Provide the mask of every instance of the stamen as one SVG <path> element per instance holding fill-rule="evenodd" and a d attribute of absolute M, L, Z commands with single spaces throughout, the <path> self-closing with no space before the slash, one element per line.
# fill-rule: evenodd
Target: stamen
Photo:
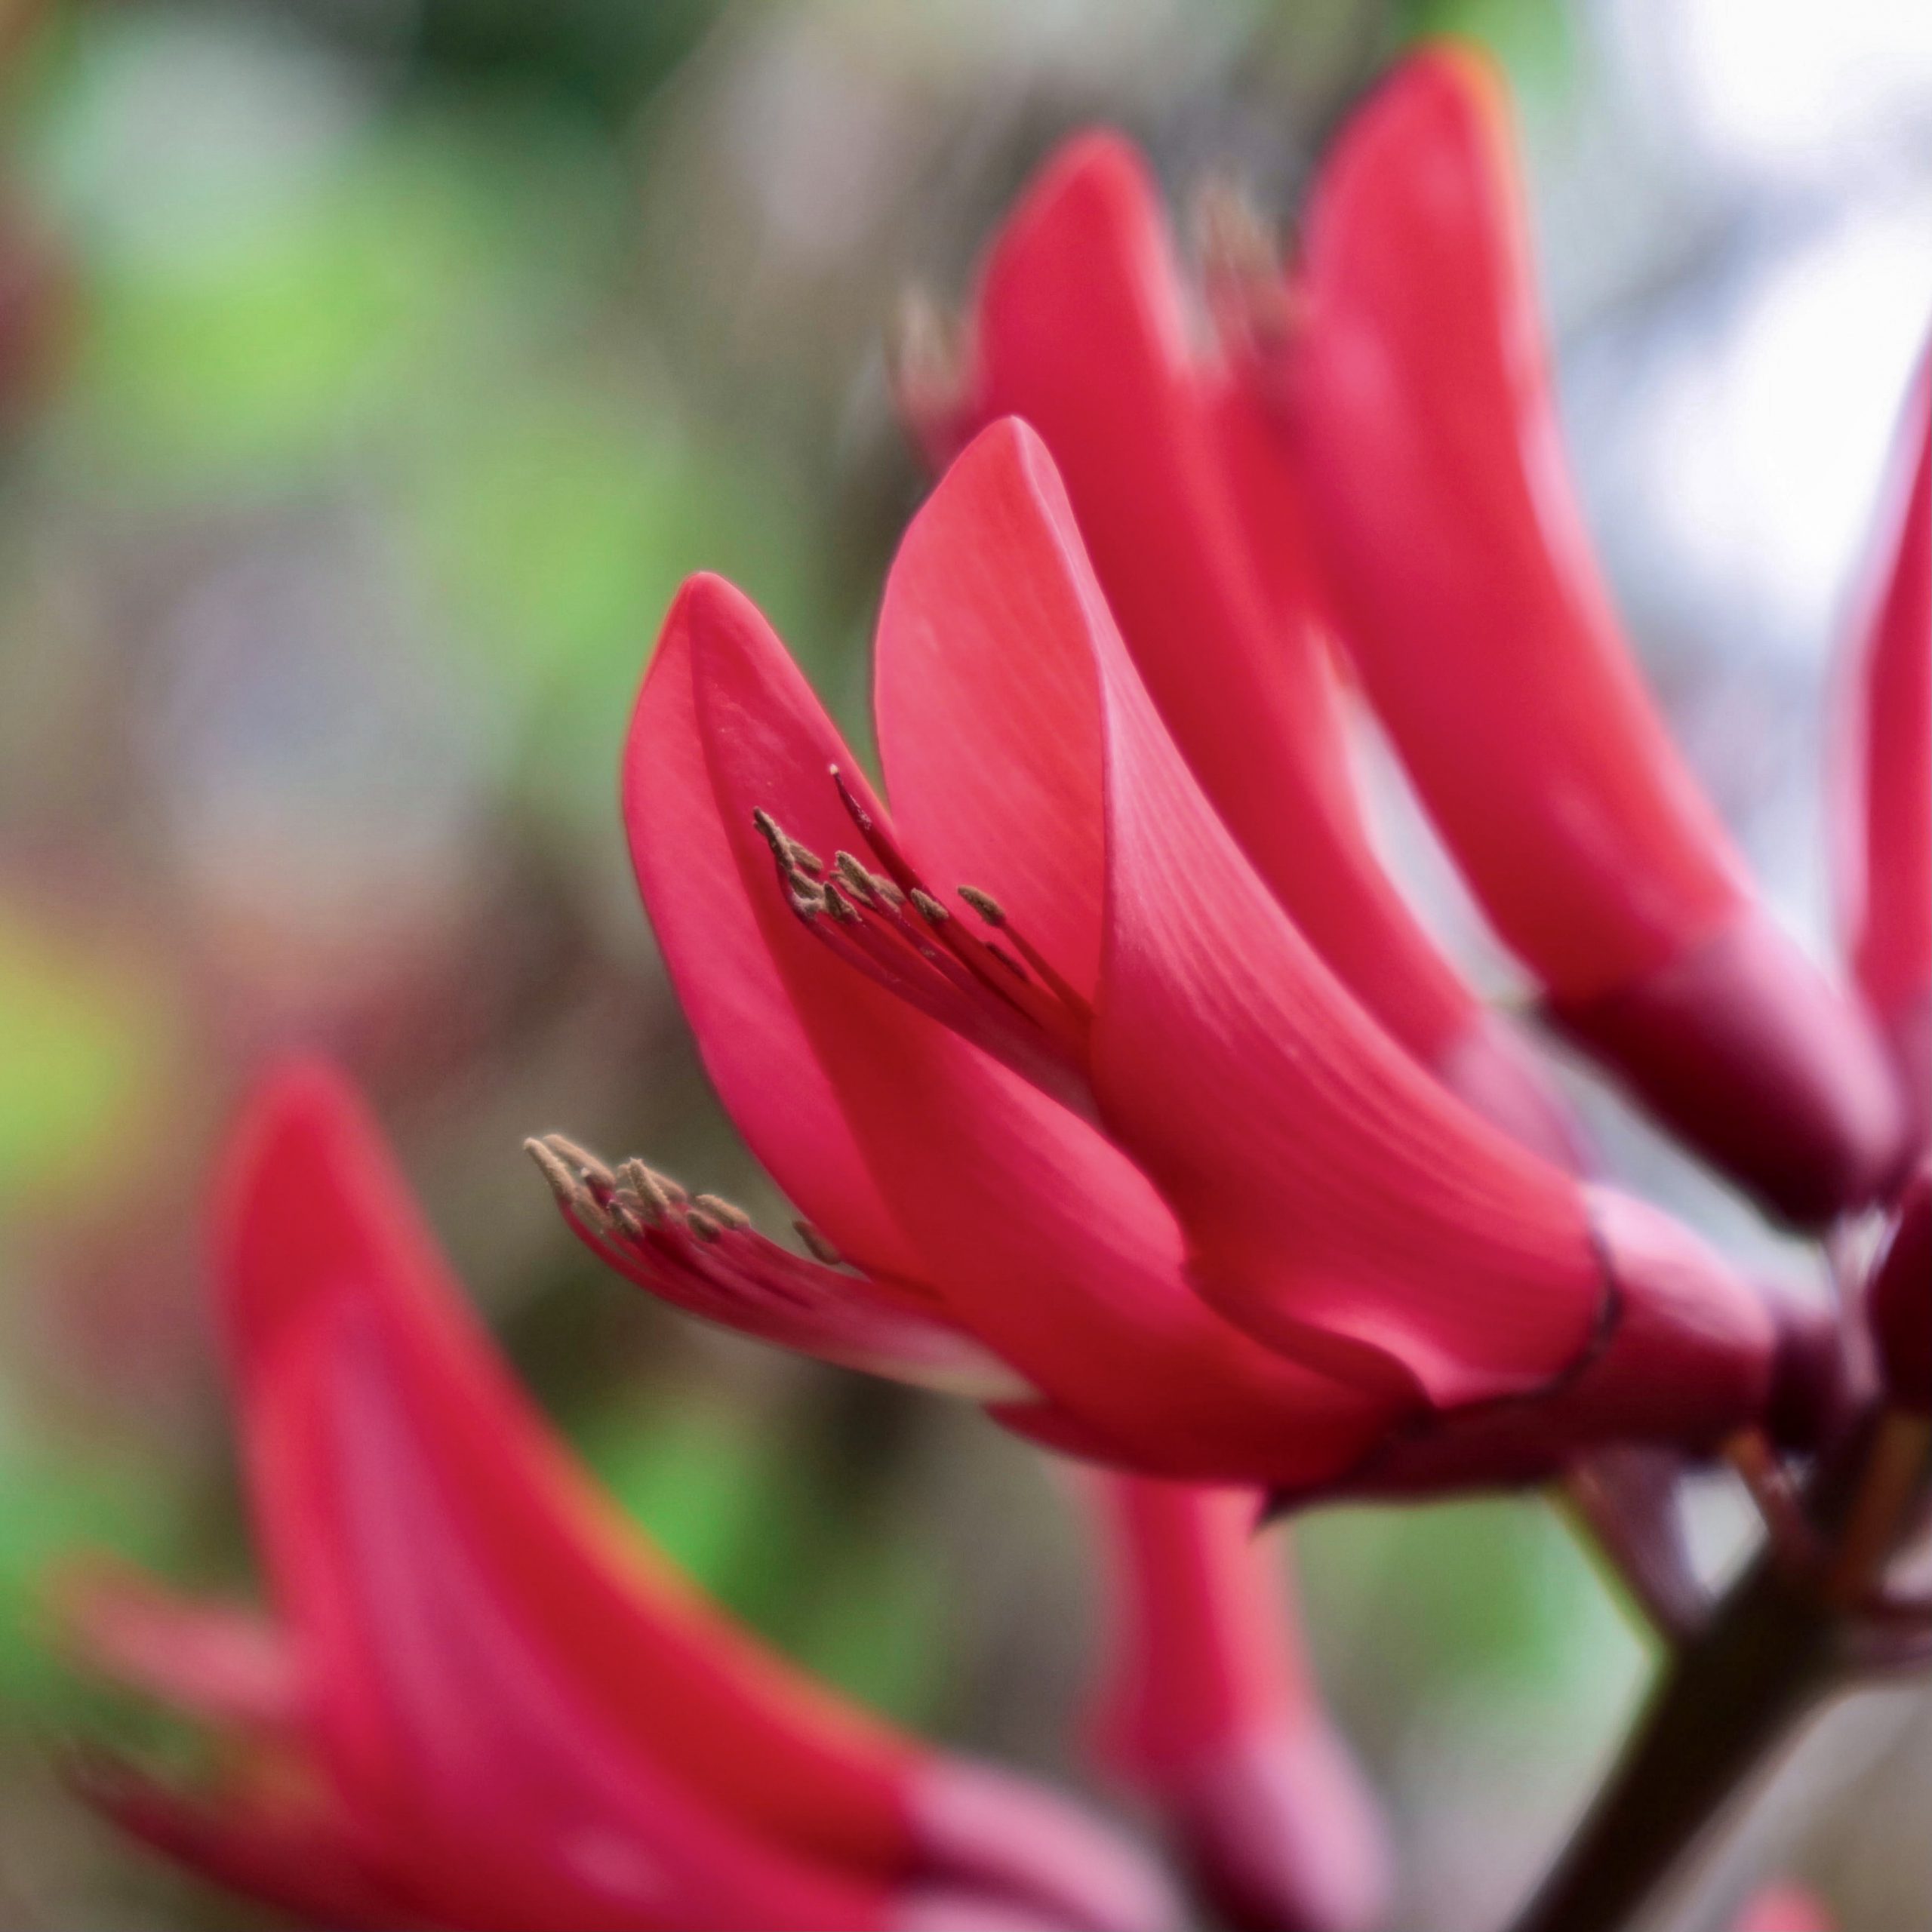
<path fill-rule="evenodd" d="M 906 1293 L 848 1270 L 831 1244 L 807 1222 L 794 1223 L 813 1259 L 793 1253 L 758 1233 L 744 1210 L 714 1193 L 692 1194 L 635 1158 L 621 1162 L 615 1172 L 561 1136 L 549 1135 L 525 1143 L 574 1229 L 607 1263 L 650 1292 L 691 1315 L 794 1349 L 986 1401 L 1028 1399 L 1032 1393 L 977 1344 L 912 1304 Z"/>
<path fill-rule="evenodd" d="M 672 1211 L 673 1198 L 660 1177 L 639 1160 L 633 1158 L 623 1161 L 617 1172 L 623 1187 L 638 1199 L 639 1212 L 651 1222 L 660 1221 Z"/>
<path fill-rule="evenodd" d="M 823 861 L 810 848 L 786 835 L 768 813 L 755 808 L 752 814 L 754 825 L 767 841 L 783 866 L 812 875 L 823 872 Z"/>
<path fill-rule="evenodd" d="M 1003 907 L 992 896 L 975 888 L 963 885 L 958 888 L 959 896 L 992 926 L 1002 932 L 1030 967 L 1061 1001 L 1073 1007 L 1084 1007 L 1085 1003 L 1076 991 L 1010 921 Z M 1024 977 L 1024 971 L 997 946 L 987 949 Z"/>
<path fill-rule="evenodd" d="M 554 1134 L 543 1137 L 546 1144 L 560 1158 L 578 1168 L 586 1177 L 606 1189 L 614 1184 L 611 1172 L 602 1162 L 563 1135 Z"/>
<path fill-rule="evenodd" d="M 842 1263 L 843 1257 L 832 1243 L 811 1223 L 798 1218 L 792 1223 L 795 1230 L 807 1248 L 815 1258 L 829 1266 Z"/>
<path fill-rule="evenodd" d="M 839 958 L 883 987 L 1027 1075 L 1083 1106 L 1091 1007 L 1014 925 L 1001 903 L 977 887 L 961 888 L 960 897 L 1006 943 L 996 943 L 968 929 L 928 887 L 893 837 L 835 765 L 829 773 L 841 803 L 861 836 L 866 855 L 839 849 L 827 876 L 814 881 L 801 872 L 795 855 L 804 849 L 767 812 L 755 814 L 756 826 L 771 850 L 788 901 L 801 922 Z"/>
<path fill-rule="evenodd" d="M 1291 340 L 1301 321 L 1297 300 L 1282 266 L 1283 245 L 1272 225 L 1241 186 L 1223 177 L 1206 181 L 1196 194 L 1194 211 L 1203 275 L 1215 320 L 1224 340 L 1253 352 L 1275 349 Z"/>
<path fill-rule="evenodd" d="M 750 1216 L 734 1204 L 713 1193 L 703 1192 L 693 1196 L 692 1204 L 695 1209 L 703 1211 L 721 1226 L 740 1231 L 752 1226 Z"/>

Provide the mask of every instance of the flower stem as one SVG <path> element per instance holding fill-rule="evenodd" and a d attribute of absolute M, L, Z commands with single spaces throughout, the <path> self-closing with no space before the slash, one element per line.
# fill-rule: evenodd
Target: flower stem
<path fill-rule="evenodd" d="M 1835 1681 L 1841 1665 L 1839 1624 L 1814 1593 L 1791 1583 L 1770 1560 L 1761 1561 L 1734 1587 L 1707 1627 L 1674 1657 L 1623 1758 L 1574 1839 L 1517 1924 L 1514 1932 L 1619 1932 L 1674 1874 L 1734 1794 Z"/>

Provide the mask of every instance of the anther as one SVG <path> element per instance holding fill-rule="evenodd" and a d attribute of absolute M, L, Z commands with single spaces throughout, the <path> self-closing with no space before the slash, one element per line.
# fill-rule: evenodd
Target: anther
<path fill-rule="evenodd" d="M 561 1204 L 580 1213 L 595 1211 L 595 1200 L 579 1172 L 543 1139 L 532 1137 L 523 1143 L 525 1151 L 531 1155 Z"/>
<path fill-rule="evenodd" d="M 669 1214 L 673 1204 L 672 1198 L 657 1175 L 641 1161 L 633 1158 L 621 1163 L 617 1172 L 623 1188 L 637 1199 L 638 1211 L 650 1222 L 660 1221 Z"/>
<path fill-rule="evenodd" d="M 915 888 L 910 895 L 912 904 L 928 923 L 936 926 L 942 924 L 951 917 L 946 908 L 934 897 L 922 889 Z"/>
<path fill-rule="evenodd" d="M 598 1158 L 560 1134 L 552 1134 L 544 1137 L 545 1144 L 559 1158 L 577 1166 L 586 1179 L 606 1189 L 614 1184 L 614 1177 L 608 1167 Z"/>
<path fill-rule="evenodd" d="M 891 884 L 869 872 L 851 853 L 841 850 L 835 854 L 832 868 L 840 882 L 856 900 L 869 908 L 880 903 Z"/>
<path fill-rule="evenodd" d="M 751 1217 L 735 1204 L 712 1193 L 702 1192 L 693 1196 L 692 1206 L 724 1227 L 740 1231 L 751 1226 Z"/>
<path fill-rule="evenodd" d="M 843 1260 L 842 1255 L 823 1234 L 809 1222 L 802 1219 L 796 1219 L 792 1224 L 795 1230 L 805 1246 L 816 1259 L 829 1266 L 840 1265 Z"/>
<path fill-rule="evenodd" d="M 823 872 L 824 863 L 817 854 L 786 832 L 768 812 L 761 808 L 753 809 L 752 823 L 783 868 L 808 873 Z"/>
<path fill-rule="evenodd" d="M 703 1211 L 694 1207 L 685 1211 L 683 1223 L 693 1236 L 708 1244 L 715 1242 L 720 1238 L 722 1230 L 719 1223 Z"/>
<path fill-rule="evenodd" d="M 997 929 L 1007 924 L 1007 916 L 1002 906 L 992 895 L 971 885 L 961 885 L 957 888 L 958 896 L 977 912 L 985 922 Z"/>

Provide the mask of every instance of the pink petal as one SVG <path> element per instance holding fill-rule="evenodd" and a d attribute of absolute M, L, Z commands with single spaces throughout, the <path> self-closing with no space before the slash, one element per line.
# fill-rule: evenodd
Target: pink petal
<path fill-rule="evenodd" d="M 827 771 L 838 765 L 866 811 L 884 816 L 795 667 L 751 607 L 725 586 L 700 580 L 680 600 L 678 623 L 688 642 L 718 818 L 735 849 L 735 869 L 703 874 L 709 899 L 691 891 L 673 918 L 653 907 L 669 951 L 701 973 L 706 933 L 749 906 L 879 1189 L 924 1252 L 909 1277 L 931 1286 L 947 1309 L 1116 1458 L 1191 1474 L 1227 1475 L 1287 1463 L 1309 1470 L 1336 1467 L 1358 1452 L 1375 1431 L 1380 1407 L 1266 1354 L 1202 1307 L 1184 1283 L 1174 1220 L 1134 1167 L 1081 1121 L 835 958 L 793 914 L 774 875 L 772 855 L 752 823 L 754 811 L 769 811 L 792 836 L 827 857 L 855 832 Z M 835 1201 L 811 1214 L 839 1250 L 865 1263 L 862 1223 L 848 1229 Z M 633 835 L 649 842 L 654 830 L 633 820 Z M 786 1168 L 774 1166 L 780 1184 L 797 1194 Z"/>
<path fill-rule="evenodd" d="M 1430 810 L 1500 932 L 1543 980 L 1555 1017 L 1686 1137 L 1790 1219 L 1815 1221 L 1871 1198 L 1895 1164 L 1901 1122 L 1880 1057 L 1859 1017 L 1760 912 L 1730 843 L 1668 737 L 1623 635 L 1591 551 L 1563 460 L 1502 92 L 1475 54 L 1437 48 L 1407 60 L 1350 124 L 1324 168 L 1307 223 L 1304 318 L 1292 349 L 1291 422 L 1342 626 L 1374 698 Z M 1679 1051 L 1688 1029 L 1704 1033 L 1697 1078 L 1685 1079 Z"/>
<path fill-rule="evenodd" d="M 210 1801 L 183 1798 L 126 1766 L 110 1761 L 84 1767 L 74 1780 L 80 1796 L 129 1835 L 220 1886 L 315 1924 L 340 1928 L 399 1929 L 431 1924 L 419 1904 L 365 1860 L 346 1823 L 322 1804 L 281 1805 L 232 1790 Z"/>
<path fill-rule="evenodd" d="M 1740 869 L 1727 840 L 1670 743 L 1626 649 L 1591 553 L 1560 453 L 1503 95 L 1478 55 L 1435 48 L 1407 60 L 1351 122 L 1324 165 L 1308 218 L 1305 291 L 1309 312 L 1296 387 L 1309 499 L 1324 538 L 1334 588 L 1377 706 L 1498 928 L 1557 992 L 1580 998 L 1613 989 L 1718 928 L 1743 901 Z"/>
<path fill-rule="evenodd" d="M 1208 1489 L 1115 1476 L 1091 1484 L 1112 1558 L 1113 1656 L 1100 1715 L 1101 1744 L 1112 1764 L 1156 1802 L 1198 1884 L 1232 1924 L 1295 1927 L 1303 1932 L 1361 1932 L 1380 1920 L 1389 1887 L 1389 1855 L 1379 1811 L 1346 1746 L 1322 1710 L 1303 1657 L 1275 1543 L 1257 1540 L 1260 1500 L 1252 1491 Z"/>
<path fill-rule="evenodd" d="M 426 1783 L 448 1783 L 470 1764 L 512 1763 L 533 1776 L 549 1758 L 562 1793 L 611 1786 L 599 1805 L 642 1807 L 626 1841 L 654 1856 L 655 1830 L 703 1846 L 716 1832 L 678 1817 L 700 1799 L 759 1835 L 769 1863 L 804 1854 L 877 1876 L 986 1884 L 1001 1870 L 1019 1898 L 1061 1901 L 1072 1924 L 1105 1932 L 1136 1932 L 1146 1918 L 1119 1913 L 1121 1899 L 1146 1890 L 1145 1862 L 1112 1835 L 1084 1826 L 1084 1860 L 1069 1872 L 1033 1866 L 1014 1838 L 975 1850 L 953 1820 L 929 1818 L 934 1785 L 971 1772 L 895 1735 L 793 1672 L 699 1598 L 588 1484 L 507 1377 L 444 1272 L 371 1127 L 343 1089 L 318 1069 L 287 1074 L 260 1104 L 233 1184 L 238 1216 L 261 1236 L 252 1265 L 306 1278 L 306 1326 L 335 1338 L 315 1348 L 314 1397 L 285 1396 L 285 1406 L 306 1411 L 296 1440 L 321 1500 L 302 1524 L 309 1626 L 334 1617 L 332 1690 L 351 1690 L 374 1730 L 348 1735 L 349 1774 L 363 1788 L 414 1789 L 426 1780 L 399 1771 L 397 1753 L 432 1750 L 457 1765 Z M 428 1647 L 398 1652 L 405 1626 L 457 1616 L 502 1652 L 478 1672 L 504 1690 L 528 1681 L 521 1710 L 472 1711 L 464 1671 Z M 434 1564 L 438 1589 L 464 1579 L 475 1601 L 444 1612 L 419 1606 L 430 1580 L 396 1552 L 426 1549 L 441 1540 L 451 1546 Z M 484 1749 L 472 1734 L 485 1721 L 528 1727 L 533 1736 L 512 1752 Z M 343 1617 L 344 1581 L 388 1574 L 384 1593 Z M 361 1446 L 386 1429 L 396 1438 L 380 1481 Z M 370 1411 L 332 1429 L 314 1405 L 353 1400 Z M 1048 1793 L 1032 1792 L 1044 1818 L 1063 1818 L 1068 1808 Z M 564 1711 L 573 1705 L 594 1712 L 601 1743 Z M 397 1738 L 398 1711 L 420 1706 L 410 1737 Z M 300 1238 L 299 1261 L 272 1244 Z M 384 1527 L 407 1503 L 410 1521 Z M 469 1802 L 494 1802 L 488 1784 Z"/>
<path fill-rule="evenodd" d="M 903 1844 L 903 1786 L 918 1754 L 790 1672 L 707 1605 L 620 1519 L 565 1456 L 502 1369 L 460 1300 L 371 1127 L 341 1084 L 318 1067 L 286 1072 L 259 1100 L 231 1164 L 227 1272 L 234 1331 L 259 1336 L 260 1312 L 278 1301 L 291 1346 L 241 1361 L 252 1477 L 283 1479 L 257 1500 L 285 1614 L 306 1646 L 323 1648 L 333 1669 L 325 1693 L 334 1721 L 358 1711 L 360 1736 L 388 1725 L 387 1692 L 365 1682 L 371 1633 L 343 1617 L 344 1466 L 316 1410 L 339 1371 L 328 1324 L 347 1314 L 371 1327 L 386 1373 L 398 1380 L 454 1512 L 503 1595 L 634 1743 L 774 1830 L 857 1857 L 888 1860 Z"/>
<path fill-rule="evenodd" d="M 1850 718 L 1838 784 L 1839 881 L 1848 949 L 1861 990 L 1890 1034 L 1917 1119 L 1921 1146 L 1932 1128 L 1932 811 L 1927 806 L 1932 793 L 1932 352 L 1919 370 L 1905 416 L 1909 487 L 1890 497 L 1881 557 L 1881 583 L 1849 651 Z"/>
<path fill-rule="evenodd" d="M 916 1278 L 917 1256 L 896 1225 L 795 1015 L 763 929 L 742 893 L 720 891 L 717 881 L 734 875 L 733 847 L 718 817 L 692 691 L 691 627 L 697 610 L 737 594 L 720 580 L 700 576 L 686 585 L 667 615 L 636 708 L 624 755 L 623 809 L 634 869 L 670 975 L 713 1084 L 752 1149 L 808 1219 L 829 1229 L 836 1221 L 838 1246 L 866 1269 L 888 1276 Z"/>
<path fill-rule="evenodd" d="M 641 1287 L 691 1315 L 820 1360 L 989 1404 L 1030 1401 L 1036 1392 L 921 1297 L 848 1267 L 804 1258 L 767 1239 L 736 1209 L 737 1220 L 719 1217 L 716 1197 L 672 1198 L 662 1194 L 663 1177 L 647 1175 L 660 1198 L 648 1200 L 605 1168 L 580 1165 L 573 1144 L 557 1140 L 538 1146 L 568 1224 L 600 1258 Z"/>
<path fill-rule="evenodd" d="M 68 1574 L 57 1586 L 54 1609 L 62 1641 L 85 1666 L 208 1722 L 280 1730 L 294 1723 L 300 1704 L 294 1660 L 281 1634 L 261 1613 L 244 1605 L 196 1600 L 178 1595 L 155 1579 L 117 1564 L 95 1564 Z"/>
<path fill-rule="evenodd" d="M 1047 165 L 1005 226 L 986 263 L 977 305 L 976 396 L 984 417 L 1023 416 L 1053 452 L 1108 602 L 1168 729 L 1255 867 L 1335 969 L 1395 1035 L 1429 1066 L 1475 1022 L 1474 1001 L 1395 894 L 1369 848 L 1358 817 L 1327 654 L 1314 624 L 1310 590 L 1284 580 L 1292 542 L 1276 534 L 1264 552 L 1276 568 L 1272 585 L 1260 575 L 1226 472 L 1212 389 L 1187 341 L 1178 268 L 1156 189 L 1130 144 L 1105 132 L 1071 140 Z M 987 850 L 1020 812 L 999 813 L 993 734 L 1065 731 L 1069 708 L 1045 672 L 1038 698 L 1026 697 L 1041 667 L 1031 642 L 1053 620 L 1026 602 L 1047 592 L 1052 573 L 932 533 L 918 552 L 915 532 L 897 565 L 880 641 L 881 747 L 907 835 L 943 865 L 959 841 Z M 925 645 L 915 667 L 897 666 L 897 617 Z M 1063 757 L 1091 771 L 1093 747 L 1068 746 Z"/>
<path fill-rule="evenodd" d="M 1091 1043 L 1092 1087 L 1106 1124 L 1157 1180 L 1187 1229 L 1196 1284 L 1241 1325 L 1328 1373 L 1362 1379 L 1387 1399 L 1443 1408 L 1541 1391 L 1592 1365 L 1592 1387 L 1631 1403 L 1647 1429 L 1705 1434 L 1764 1400 L 1771 1342 L 1766 1312 L 1700 1249 L 1696 1268 L 1644 1242 L 1606 1267 L 1596 1244 L 1605 1218 L 1569 1178 L 1519 1152 L 1466 1115 L 1395 1047 L 1327 971 L 1243 860 L 1175 752 L 1094 598 L 1073 594 L 1057 599 L 1063 619 L 1041 641 L 1091 662 L 1090 689 L 1101 708 L 1107 871 L 1105 934 Z M 1030 499 L 1051 541 L 999 553 L 1077 582 L 1084 570 L 1049 459 L 1031 432 L 1009 421 L 983 433 L 948 472 L 909 543 L 954 517 L 970 533 L 978 507 L 991 497 L 1008 531 Z M 1610 1360 L 1595 1361 L 1611 1327 L 1623 1334 Z M 1706 1293 L 1686 1299 L 1682 1281 L 1702 1272 Z M 1654 1380 L 1626 1371 L 1655 1354 Z"/>

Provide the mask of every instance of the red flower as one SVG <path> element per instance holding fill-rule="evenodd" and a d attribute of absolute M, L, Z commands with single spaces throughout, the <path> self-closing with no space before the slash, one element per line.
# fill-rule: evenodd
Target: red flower
<path fill-rule="evenodd" d="M 1158 1928 L 1172 1905 L 1137 1854 L 1044 1791 L 902 1737 L 804 1681 L 703 1601 L 611 1512 L 525 1403 L 465 1309 L 368 1118 L 334 1075 L 300 1066 L 267 1084 L 231 1153 L 218 1220 L 221 1316 L 232 1352 L 248 1487 L 273 1598 L 272 1620 L 172 1601 L 149 1587 L 98 1580 L 75 1593 L 70 1629 L 85 1653 L 208 1721 L 229 1767 L 211 1792 L 185 1797 L 119 1766 L 89 1774 L 97 1799 L 129 1829 L 226 1883 L 329 1924 L 483 1927 L 1047 1927 Z"/>
<path fill-rule="evenodd" d="M 1381 1921 L 1389 1889 L 1389 1856 L 1379 1812 L 1344 1742 L 1324 1714 L 1299 1645 L 1277 1549 L 1257 1543 L 1257 1494 L 1103 1475 L 1088 1484 L 1111 1558 L 1112 1652 L 1097 1714 L 1097 1743 L 1106 1761 L 1156 1803 L 1202 1894 L 1230 1924 L 1259 1932 L 1361 1932 Z"/>
<path fill-rule="evenodd" d="M 1181 280 L 1157 192 L 1131 146 L 1104 132 L 1069 141 L 1029 189 L 989 251 L 971 319 L 968 369 L 947 417 L 925 422 L 928 445 L 957 448 L 972 430 L 1005 414 L 1023 417 L 1044 441 L 1060 471 L 1099 580 L 1141 678 L 1201 785 L 1254 866 L 1326 961 L 1394 1038 L 1479 1109 L 1531 1143 L 1569 1158 L 1573 1142 L 1559 1105 L 1527 1051 L 1460 981 L 1380 869 L 1363 827 L 1343 733 L 1334 666 L 1317 616 L 1313 577 L 1286 468 L 1264 448 L 1246 389 L 1194 352 L 1184 315 Z"/>
<path fill-rule="evenodd" d="M 1031 1392 L 1001 1413 L 1038 1438 L 1153 1473 L 1286 1487 L 1411 1487 L 1536 1475 L 1599 1441 L 1638 1438 L 1706 1447 L 1770 1400 L 1774 1325 L 1764 1306 L 1687 1234 L 1633 1199 L 1580 1183 L 1485 1126 L 1397 1048 L 1315 952 L 1217 817 L 1149 703 L 1106 611 L 1050 461 L 1030 431 L 1005 422 L 974 442 L 913 522 L 888 582 L 878 635 L 878 734 L 897 812 L 890 819 L 783 648 L 746 601 L 717 579 L 694 579 L 672 610 L 639 701 L 626 766 L 626 808 L 641 891 L 709 1072 L 752 1147 L 852 1272 L 800 1260 L 629 1173 L 564 1162 L 556 1178 L 580 1229 L 644 1283 L 758 1334 L 815 1322 L 847 1359 L 861 1329 L 875 1358 L 948 1328 L 1004 1364 Z M 927 882 L 962 891 L 972 920 L 943 906 Z"/>
<path fill-rule="evenodd" d="M 1860 988 L 1890 1041 L 1915 1118 L 1920 1146 L 1932 1144 L 1932 813 L 1927 806 L 1932 793 L 1932 352 L 1927 352 L 1908 402 L 1903 430 L 1906 488 L 1883 506 L 1878 585 L 1862 628 L 1852 638 L 1849 728 L 1839 780 L 1840 833 L 1837 854 L 1848 953 Z"/>
<path fill-rule="evenodd" d="M 1714 814 L 1669 741 L 1630 654 L 1593 557 L 1563 461 L 1502 91 L 1476 55 L 1438 48 L 1409 60 L 1355 116 L 1324 165 L 1306 217 L 1305 258 L 1286 297 L 1294 317 L 1267 380 L 1285 396 L 1284 417 L 1344 638 L 1413 777 L 1497 929 L 1543 981 L 1549 1014 L 1571 1037 L 1607 1062 L 1675 1129 L 1791 1220 L 1814 1223 L 1869 1200 L 1896 1174 L 1902 1125 L 1898 1094 L 1868 1026 L 1769 920 Z"/>

